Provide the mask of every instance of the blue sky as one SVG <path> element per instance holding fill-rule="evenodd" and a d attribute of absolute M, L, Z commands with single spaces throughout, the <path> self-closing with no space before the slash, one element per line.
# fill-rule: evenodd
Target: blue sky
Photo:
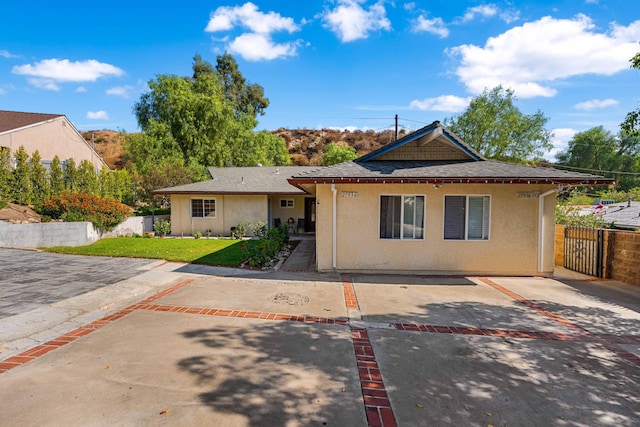
<path fill-rule="evenodd" d="M 182 9 L 178 3 L 161 1 L 49 2 L 5 2 L 0 8 L 0 109 L 65 114 L 79 130 L 106 129 L 138 131 L 132 108 L 149 81 L 160 74 L 191 75 L 192 57 L 197 53 L 215 65 L 216 55 L 226 52 L 233 54 L 248 81 L 262 85 L 271 103 L 260 120 L 259 129 L 332 127 L 382 130 L 393 127 L 395 113 L 400 117 L 400 125 L 409 131 L 463 111 L 472 97 L 498 84 L 515 89 L 519 107 L 525 114 L 540 110 L 550 119 L 547 127 L 555 132 L 554 145 L 561 150 L 576 132 L 601 125 L 615 133 L 627 112 L 637 108 L 640 95 L 640 72 L 629 68 L 629 59 L 640 50 L 640 8 L 636 0 L 532 1 L 489 2 L 438 0 L 427 1 L 341 0 L 309 1 L 193 1 Z"/>

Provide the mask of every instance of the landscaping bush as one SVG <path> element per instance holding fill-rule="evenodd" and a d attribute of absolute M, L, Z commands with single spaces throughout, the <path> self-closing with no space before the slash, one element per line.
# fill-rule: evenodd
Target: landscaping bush
<path fill-rule="evenodd" d="M 252 245 L 244 245 L 243 248 L 245 252 L 244 259 L 251 268 L 262 268 L 269 264 L 277 255 L 283 245 L 287 243 L 289 239 L 288 228 L 286 224 L 282 224 L 281 226 L 267 230 L 266 236 L 260 237 L 258 244 Z"/>
<path fill-rule="evenodd" d="M 86 221 L 91 222 L 98 231 L 102 233 L 109 231 L 122 222 L 128 217 L 130 211 L 129 207 L 113 199 L 103 198 L 93 195 L 85 193 L 63 193 L 54 196 L 44 202 L 40 213 L 54 219 L 59 219 L 67 222 Z"/>
<path fill-rule="evenodd" d="M 171 232 L 171 225 L 169 221 L 164 220 L 160 220 L 160 221 L 155 222 L 153 226 L 155 232 L 159 234 L 162 238 Z"/>
<path fill-rule="evenodd" d="M 198 231 L 194 231 L 196 232 L 193 232 L 193 238 L 196 239 L 200 239 L 202 236 L 202 232 Z"/>
<path fill-rule="evenodd" d="M 237 225 L 233 227 L 231 233 L 231 237 L 234 239 L 240 240 L 240 239 L 244 238 L 250 225 L 251 224 L 245 221 L 239 221 Z"/>

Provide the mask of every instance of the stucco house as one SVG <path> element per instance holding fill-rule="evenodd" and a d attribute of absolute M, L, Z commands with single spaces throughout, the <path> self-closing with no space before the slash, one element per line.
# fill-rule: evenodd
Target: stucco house
<path fill-rule="evenodd" d="M 314 170 L 318 167 L 279 166 L 281 167 L 233 167 L 208 169 L 212 179 L 205 181 L 157 190 L 155 194 L 171 196 L 171 223 L 173 235 L 191 235 L 196 231 L 206 234 L 228 236 L 232 228 L 242 221 L 254 223 L 261 221 L 272 227 L 287 222 L 292 233 L 315 232 L 315 199 L 305 191 L 290 184 L 287 179 L 298 173 Z"/>
<path fill-rule="evenodd" d="M 12 156 L 22 145 L 30 156 L 38 149 L 43 164 L 48 167 L 52 160 L 57 155 L 62 163 L 73 157 L 77 165 L 83 160 L 90 160 L 97 172 L 106 164 L 68 119 L 64 115 L 35 113 L 0 110 L 0 147 L 8 148 Z"/>
<path fill-rule="evenodd" d="M 399 272 L 433 274 L 473 274 L 548 275 L 554 272 L 555 199 L 558 186 L 608 184 L 611 180 L 600 176 L 487 160 L 439 123 L 435 122 L 355 160 L 328 167 L 248 168 L 210 169 L 214 180 L 161 190 L 160 194 L 171 194 L 173 234 L 188 233 L 204 226 L 226 231 L 239 219 L 262 218 L 272 224 L 274 218 L 312 219 L 313 227 L 305 227 L 305 231 L 315 231 L 317 270 L 351 272 Z M 266 176 L 279 181 L 277 189 L 268 187 Z M 280 178 L 288 176 L 289 187 L 284 187 Z"/>

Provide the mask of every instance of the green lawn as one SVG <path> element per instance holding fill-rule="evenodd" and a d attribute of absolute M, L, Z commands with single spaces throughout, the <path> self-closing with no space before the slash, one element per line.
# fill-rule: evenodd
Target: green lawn
<path fill-rule="evenodd" d="M 120 237 L 102 239 L 92 245 L 77 247 L 54 247 L 43 249 L 48 252 L 82 255 L 161 259 L 172 261 L 221 266 L 238 267 L 243 259 L 244 246 L 254 245 L 259 242 L 255 240 L 205 239 L 147 238 Z"/>

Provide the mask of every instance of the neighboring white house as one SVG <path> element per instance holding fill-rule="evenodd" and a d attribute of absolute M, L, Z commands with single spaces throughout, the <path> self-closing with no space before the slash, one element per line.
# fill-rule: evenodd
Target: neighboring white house
<path fill-rule="evenodd" d="M 77 165 L 83 160 L 89 160 L 97 171 L 107 165 L 69 120 L 64 115 L 20 112 L 0 110 L 0 147 L 9 148 L 12 157 L 21 145 L 30 156 L 37 150 L 44 165 L 48 166 L 56 154 L 62 163 L 73 158 Z"/>

